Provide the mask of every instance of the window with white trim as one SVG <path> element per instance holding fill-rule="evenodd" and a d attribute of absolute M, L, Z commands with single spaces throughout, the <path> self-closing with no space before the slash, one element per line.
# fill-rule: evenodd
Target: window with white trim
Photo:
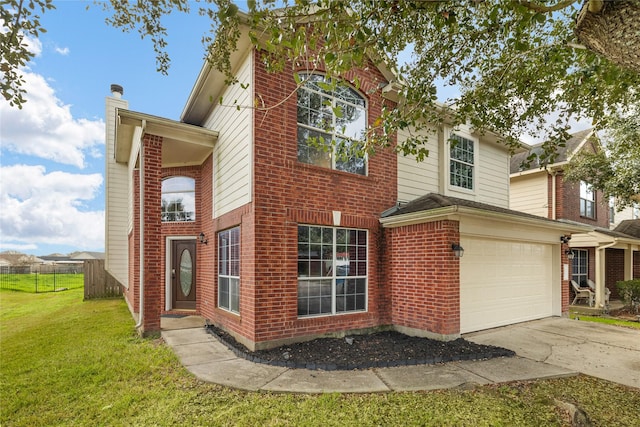
<path fill-rule="evenodd" d="M 299 161 L 305 163 L 348 172 L 361 175 L 367 175 L 367 165 L 366 156 L 362 149 L 367 123 L 367 108 L 365 100 L 357 91 L 341 84 L 334 85 L 323 76 L 316 74 L 301 74 L 302 85 L 297 92 L 297 120 L 298 124 L 297 139 L 298 146 L 297 155 Z"/>
<path fill-rule="evenodd" d="M 587 182 L 581 181 L 580 184 L 580 215 L 587 218 L 595 219 L 596 216 L 595 211 L 595 193 L 592 188 Z"/>
<path fill-rule="evenodd" d="M 474 190 L 474 184 L 475 149 L 474 141 L 453 133 L 450 138 L 450 185 L 470 190 Z"/>
<path fill-rule="evenodd" d="M 367 305 L 368 230 L 301 225 L 298 228 L 298 317 L 325 315 L 332 315 L 350 312 L 366 311 Z"/>
<path fill-rule="evenodd" d="M 236 227 L 218 233 L 218 307 L 234 313 L 239 313 L 239 290 L 240 268 L 240 227 Z"/>
<path fill-rule="evenodd" d="M 574 257 L 572 263 L 572 278 L 578 285 L 583 287 L 587 287 L 588 271 L 588 254 L 587 250 L 573 249 Z"/>
<path fill-rule="evenodd" d="M 189 177 L 179 176 L 166 178 L 162 181 L 161 190 L 161 218 L 162 222 L 180 222 L 195 221 L 196 217 L 195 200 L 195 179 Z"/>

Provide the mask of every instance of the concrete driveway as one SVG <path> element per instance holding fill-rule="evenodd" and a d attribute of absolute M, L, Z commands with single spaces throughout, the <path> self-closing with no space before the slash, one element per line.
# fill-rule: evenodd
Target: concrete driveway
<path fill-rule="evenodd" d="M 632 329 L 564 318 L 555 317 L 462 335 L 464 339 L 477 343 L 500 346 L 513 350 L 520 357 L 560 367 L 629 386 L 640 388 L 640 329 Z"/>

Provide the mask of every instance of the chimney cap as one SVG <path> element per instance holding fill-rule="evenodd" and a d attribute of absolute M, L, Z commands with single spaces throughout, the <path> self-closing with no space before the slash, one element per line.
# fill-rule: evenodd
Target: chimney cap
<path fill-rule="evenodd" d="M 114 97 L 119 98 L 122 96 L 124 91 L 122 86 L 117 84 L 111 84 L 110 88 L 111 92 Z"/>

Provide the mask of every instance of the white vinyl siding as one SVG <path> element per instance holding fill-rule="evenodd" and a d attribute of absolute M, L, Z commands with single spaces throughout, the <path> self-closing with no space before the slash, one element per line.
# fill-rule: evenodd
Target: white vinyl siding
<path fill-rule="evenodd" d="M 456 133 L 465 138 L 475 141 L 474 190 L 471 191 L 449 185 L 449 145 L 447 141 L 443 141 L 446 135 L 450 135 L 451 129 L 445 129 L 444 135 L 435 132 L 423 131 L 427 139 L 426 147 L 429 151 L 429 155 L 421 162 L 417 162 L 414 156 L 404 156 L 398 153 L 398 201 L 410 201 L 427 194 L 435 192 L 459 198 L 481 202 L 505 208 L 509 208 L 509 154 L 507 148 L 481 139 L 475 138 L 467 127 L 462 127 Z M 406 131 L 398 131 L 398 144 L 402 143 L 410 134 Z"/>
<path fill-rule="evenodd" d="M 477 175 L 476 183 L 478 202 L 485 203 L 505 208 L 509 208 L 509 154 L 505 147 L 490 143 L 481 140 L 479 146 L 479 162 L 476 167 Z"/>
<path fill-rule="evenodd" d="M 128 105 L 126 101 L 109 97 L 106 102 L 106 165 L 105 192 L 106 196 L 105 211 L 105 269 L 124 286 L 128 288 L 128 242 L 129 174 L 128 165 L 116 163 L 115 158 L 115 108 L 127 108 Z"/>
<path fill-rule="evenodd" d="M 510 209 L 544 217 L 548 217 L 548 194 L 547 173 L 544 171 L 540 173 L 511 178 L 510 195 Z"/>
<path fill-rule="evenodd" d="M 398 153 L 398 161 L 397 165 L 398 169 L 398 200 L 403 201 L 410 201 L 417 198 L 432 192 L 438 192 L 439 188 L 439 159 L 437 133 L 432 132 L 424 134 L 429 137 L 426 147 L 429 151 L 429 156 L 425 158 L 422 162 L 417 162 L 415 156 L 405 156 Z M 401 144 L 408 136 L 408 131 L 398 131 L 398 143 Z"/>
<path fill-rule="evenodd" d="M 253 66 L 251 53 L 249 54 L 237 72 L 238 83 L 228 88 L 222 96 L 222 104 L 214 107 L 205 127 L 218 131 L 219 136 L 213 152 L 214 165 L 213 182 L 213 217 L 218 217 L 250 202 L 251 198 L 252 163 L 251 154 L 253 134 L 253 112 L 252 108 L 253 92 L 252 70 Z M 241 88 L 241 84 L 250 84 L 247 89 Z"/>

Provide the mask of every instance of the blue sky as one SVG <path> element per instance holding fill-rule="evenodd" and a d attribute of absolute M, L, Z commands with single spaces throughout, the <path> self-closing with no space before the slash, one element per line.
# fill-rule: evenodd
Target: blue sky
<path fill-rule="evenodd" d="M 157 72 L 152 42 L 134 33 L 125 33 L 104 23 L 107 14 L 92 2 L 76 1 L 55 1 L 56 9 L 43 14 L 41 23 L 47 30 L 34 45 L 37 56 L 26 71 L 28 100 L 21 111 L 0 100 L 0 251 L 13 250 L 38 255 L 86 250 L 102 251 L 104 247 L 104 119 L 105 97 L 109 95 L 110 84 L 116 83 L 124 86 L 124 98 L 129 101 L 130 109 L 177 120 L 203 63 L 204 50 L 200 41 L 210 24 L 196 13 L 188 15 L 175 13 L 165 17 L 169 35 L 168 52 L 172 61 L 168 77 Z"/>

